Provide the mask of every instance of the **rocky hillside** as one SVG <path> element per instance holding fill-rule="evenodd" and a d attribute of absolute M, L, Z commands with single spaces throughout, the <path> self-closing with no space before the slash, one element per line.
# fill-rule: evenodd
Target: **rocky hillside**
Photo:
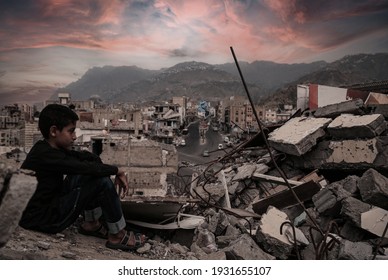
<path fill-rule="evenodd" d="M 251 63 L 241 62 L 239 65 L 246 81 L 252 83 L 260 85 L 264 88 L 270 90 L 275 90 L 285 84 L 290 83 L 305 75 L 322 69 L 328 65 L 328 63 L 321 61 L 305 64 L 307 63 L 295 64 L 280 64 L 268 61 L 255 61 Z M 237 76 L 239 75 L 235 64 L 231 63 L 218 65 L 219 68 L 227 72 Z"/>
<path fill-rule="evenodd" d="M 307 84 L 312 83 L 340 87 L 350 87 L 356 84 L 371 83 L 369 82 L 388 80 L 388 71 L 386 71 L 388 64 L 388 53 L 381 53 L 379 54 L 362 54 L 342 57 L 343 58 L 327 65 L 321 69 L 303 76 L 290 83 L 286 84 L 267 97 L 262 99 L 262 103 L 273 105 L 275 104 L 296 103 L 296 88 L 297 84 Z"/>
<path fill-rule="evenodd" d="M 120 89 L 138 81 L 147 79 L 158 73 L 158 71 L 148 70 L 136 67 L 137 66 L 122 66 L 118 67 L 110 66 L 106 66 L 102 67 L 94 67 L 89 70 L 78 80 L 59 90 L 61 92 L 70 92 L 74 100 L 86 100 L 92 96 L 97 95 L 104 99 L 113 94 L 117 93 Z"/>
<path fill-rule="evenodd" d="M 209 99 L 246 94 L 234 63 L 215 65 L 192 61 L 178 64 L 172 67 L 159 70 L 148 70 L 132 66 L 125 66 L 117 67 L 109 66 L 92 68 L 79 80 L 60 90 L 71 93 L 73 98 L 77 100 L 85 100 L 95 95 L 99 95 L 102 99 L 111 102 L 120 102 L 125 101 L 136 102 L 152 100 L 166 100 L 174 96 L 186 96 L 194 98 L 202 98 Z M 253 99 L 257 101 L 268 102 L 278 102 L 279 99 L 289 103 L 295 101 L 294 92 L 297 84 L 306 83 L 317 83 L 332 86 L 343 86 L 379 80 L 387 80 L 388 53 L 380 54 L 363 54 L 348 56 L 331 63 L 320 61 L 307 64 L 281 64 L 265 61 L 256 61 L 252 63 L 240 62 L 239 64 Z"/>
<path fill-rule="evenodd" d="M 240 81 L 237 77 L 214 66 L 209 64 L 196 62 L 188 62 L 178 64 L 165 70 L 149 79 L 140 81 L 129 85 L 121 90 L 109 99 L 114 102 L 123 101 L 130 101 L 159 100 L 166 100 L 176 96 L 188 96 L 199 99 L 204 98 L 221 98 L 239 94 L 243 94 L 243 87 Z M 251 90 L 255 96 L 260 96 L 260 87 L 251 83 Z"/>

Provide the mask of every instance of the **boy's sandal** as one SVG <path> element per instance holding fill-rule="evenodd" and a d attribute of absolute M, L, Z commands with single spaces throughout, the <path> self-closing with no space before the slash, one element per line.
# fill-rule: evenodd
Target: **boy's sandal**
<path fill-rule="evenodd" d="M 107 239 L 108 237 L 108 230 L 101 224 L 99 228 L 93 231 L 90 231 L 86 230 L 81 226 L 79 226 L 78 231 L 80 234 L 88 236 L 92 236 L 104 239 Z"/>
<path fill-rule="evenodd" d="M 113 249 L 125 251 L 129 251 L 134 250 L 143 246 L 146 241 L 146 237 L 143 235 L 139 233 L 135 233 L 132 231 L 128 232 L 127 232 L 119 243 L 113 243 L 109 241 L 106 242 L 106 247 Z"/>

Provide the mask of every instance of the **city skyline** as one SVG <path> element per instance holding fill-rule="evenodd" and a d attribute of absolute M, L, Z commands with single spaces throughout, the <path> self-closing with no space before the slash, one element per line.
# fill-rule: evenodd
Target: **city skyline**
<path fill-rule="evenodd" d="M 84 73 L 92 67 L 132 65 L 153 70 L 169 67 L 184 61 L 195 61 L 217 64 L 233 62 L 230 46 L 234 49 L 239 60 L 249 62 L 264 60 L 280 63 L 307 63 L 320 60 L 330 62 L 352 54 L 386 52 L 388 48 L 388 2 L 379 0 L 359 1 L 281 1 L 277 0 L 247 1 L 218 0 L 176 1 L 171 0 L 139 1 L 120 1 L 30 0 L 24 1 L 0 1 L 0 99 L 23 93 L 31 99 L 47 96 L 57 87 L 62 87 L 81 78 Z"/>

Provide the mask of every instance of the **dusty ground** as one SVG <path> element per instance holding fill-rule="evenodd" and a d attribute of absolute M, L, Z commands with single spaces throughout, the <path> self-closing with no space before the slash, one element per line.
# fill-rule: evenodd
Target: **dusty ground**
<path fill-rule="evenodd" d="M 99 238 L 87 236 L 78 233 L 76 227 L 71 227 L 59 234 L 47 234 L 26 230 L 17 226 L 12 237 L 0 251 L 0 259 L 69 259 L 92 260 L 112 260 L 135 259 L 139 260 L 146 259 L 141 254 L 134 252 L 124 252 L 110 249 L 105 247 L 105 240 Z"/>

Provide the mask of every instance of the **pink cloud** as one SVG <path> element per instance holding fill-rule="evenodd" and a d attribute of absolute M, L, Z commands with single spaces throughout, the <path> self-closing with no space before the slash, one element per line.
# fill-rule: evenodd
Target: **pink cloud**
<path fill-rule="evenodd" d="M 58 46 L 63 46 L 73 50 L 90 50 L 92 54 L 99 51 L 108 53 L 107 57 L 142 58 L 152 57 L 155 65 L 158 59 L 182 59 L 217 62 L 231 61 L 230 46 L 234 47 L 240 58 L 249 61 L 262 59 L 286 62 L 291 62 L 295 59 L 302 60 L 304 55 L 317 54 L 340 48 L 350 42 L 364 38 L 387 28 L 387 21 L 383 16 L 387 5 L 382 1 L 363 1 L 354 3 L 350 1 L 327 1 L 323 4 L 315 1 L 299 0 L 284 1 L 280 0 L 264 0 L 260 1 L 206 0 L 187 1 L 169 0 L 143 1 L 101 0 L 26 0 L 23 10 L 20 6 L 0 4 L 0 10 L 4 11 L 0 20 L 0 52 L 0 62 L 6 59 L 5 50 L 22 49 L 41 49 Z"/>

